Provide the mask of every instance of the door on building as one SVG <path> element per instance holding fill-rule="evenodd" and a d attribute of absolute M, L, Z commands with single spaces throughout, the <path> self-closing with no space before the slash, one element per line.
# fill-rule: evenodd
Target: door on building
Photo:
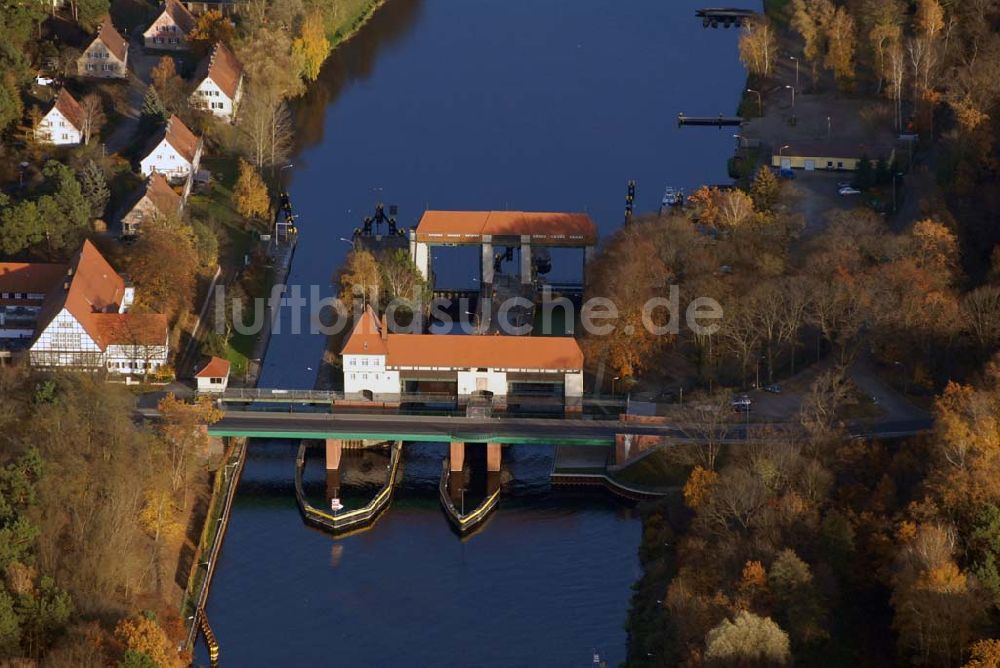
<path fill-rule="evenodd" d="M 815 169 L 815 160 L 805 160 L 804 167 L 805 171 L 814 171 Z"/>
<path fill-rule="evenodd" d="M 485 394 L 488 390 L 488 378 L 476 377 L 476 392 L 480 394 Z"/>
<path fill-rule="evenodd" d="M 791 159 L 789 158 L 782 158 L 781 161 L 781 169 L 786 170 L 791 169 Z"/>

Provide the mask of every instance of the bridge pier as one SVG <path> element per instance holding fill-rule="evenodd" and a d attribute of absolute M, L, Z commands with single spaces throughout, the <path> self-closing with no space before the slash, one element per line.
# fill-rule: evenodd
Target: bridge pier
<path fill-rule="evenodd" d="M 500 443 L 487 442 L 486 446 L 487 450 L 487 469 L 488 473 L 495 473 L 500 471 L 501 469 L 502 447 Z"/>
<path fill-rule="evenodd" d="M 464 469 L 465 443 L 463 442 L 452 441 L 450 444 L 450 469 L 451 473 L 460 472 Z"/>
<path fill-rule="evenodd" d="M 340 474 L 339 470 L 328 470 L 326 472 L 326 497 L 327 501 L 340 497 L 339 491 L 340 481 Z"/>
<path fill-rule="evenodd" d="M 327 471 L 338 471 L 340 465 L 343 447 L 343 441 L 339 439 L 326 438 L 325 441 L 326 465 Z"/>
<path fill-rule="evenodd" d="M 525 285 L 531 284 L 533 277 L 532 264 L 531 235 L 521 235 L 520 258 L 520 265 L 521 283 Z"/>

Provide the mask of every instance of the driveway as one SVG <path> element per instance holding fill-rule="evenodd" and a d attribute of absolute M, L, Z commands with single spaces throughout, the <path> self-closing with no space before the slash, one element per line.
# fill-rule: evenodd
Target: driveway
<path fill-rule="evenodd" d="M 118 110 L 124 117 L 114 129 L 105 143 L 107 153 L 119 154 L 126 150 L 135 139 L 142 110 L 143 102 L 150 77 L 151 71 L 158 61 L 161 54 L 151 54 L 146 52 L 142 44 L 141 34 L 133 38 L 129 45 L 129 76 L 126 108 Z"/>

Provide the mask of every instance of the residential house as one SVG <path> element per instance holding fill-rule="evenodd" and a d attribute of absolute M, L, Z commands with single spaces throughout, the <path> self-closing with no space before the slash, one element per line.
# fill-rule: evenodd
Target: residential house
<path fill-rule="evenodd" d="M 202 140 L 192 133 L 177 116 L 172 115 L 165 125 L 150 141 L 144 157 L 140 162 L 140 171 L 145 176 L 149 176 L 155 171 L 165 176 L 167 180 L 173 183 L 184 182 L 184 190 L 182 196 L 186 198 L 190 190 L 193 177 L 197 172 L 200 162 L 203 147 Z"/>
<path fill-rule="evenodd" d="M 145 185 L 127 208 L 127 213 L 121 218 L 122 236 L 133 236 L 139 232 L 142 225 L 157 218 L 168 219 L 179 215 L 183 209 L 185 199 L 173 189 L 161 173 L 154 171 L 149 176 Z"/>
<path fill-rule="evenodd" d="M 67 90 L 61 89 L 53 105 L 43 116 L 35 129 L 35 139 L 41 143 L 60 145 L 70 145 L 83 143 L 83 126 L 84 112 L 74 97 Z"/>
<path fill-rule="evenodd" d="M 101 78 L 127 78 L 128 43 L 117 31 L 111 21 L 110 17 L 105 17 L 94 40 L 89 44 L 78 59 L 78 75 L 83 76 Z"/>
<path fill-rule="evenodd" d="M 229 361 L 225 359 L 213 356 L 209 360 L 195 375 L 197 390 L 200 393 L 223 393 L 227 389 L 230 373 L 231 365 Z"/>
<path fill-rule="evenodd" d="M 214 115 L 230 122 L 234 121 L 243 92 L 243 67 L 229 48 L 218 42 L 214 47 L 209 57 L 201 62 L 194 78 L 196 85 L 190 97 L 192 105 L 208 111 Z"/>
<path fill-rule="evenodd" d="M 366 307 L 342 349 L 345 398 L 391 403 L 400 401 L 400 393 L 446 390 L 464 403 L 473 397 L 489 397 L 497 407 L 505 406 L 509 398 L 523 392 L 536 394 L 541 388 L 550 393 L 558 387 L 564 396 L 567 408 L 580 409 L 583 390 L 583 353 L 573 337 L 556 337 L 401 334 L 390 333 L 370 307 Z"/>
<path fill-rule="evenodd" d="M 60 367 L 94 371 L 104 369 L 113 374 L 143 374 L 155 371 L 167 364 L 169 350 L 167 320 L 163 314 L 128 312 L 134 300 L 134 290 L 108 263 L 91 242 L 85 241 L 82 248 L 63 271 L 56 275 L 53 265 L 44 265 L 38 268 L 39 273 L 56 280 L 47 287 L 34 324 L 29 354 L 32 365 L 42 367 Z M 28 289 L 27 282 L 20 289 Z"/>
<path fill-rule="evenodd" d="M 789 169 L 847 171 L 856 171 L 863 158 L 873 161 L 884 159 L 891 163 L 895 156 L 894 148 L 886 146 L 827 142 L 803 142 L 783 145 L 772 157 L 773 168 Z"/>
<path fill-rule="evenodd" d="M 160 13 L 143 34 L 144 46 L 148 49 L 158 49 L 178 51 L 188 49 L 186 37 L 196 27 L 196 19 L 186 7 L 177 0 L 166 0 Z"/>

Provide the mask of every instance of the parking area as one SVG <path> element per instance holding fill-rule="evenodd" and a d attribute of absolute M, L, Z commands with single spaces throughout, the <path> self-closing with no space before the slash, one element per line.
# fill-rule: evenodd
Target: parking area
<path fill-rule="evenodd" d="M 828 220 L 828 212 L 835 210 L 850 210 L 862 205 L 862 195 L 838 195 L 838 184 L 842 182 L 850 183 L 853 179 L 853 172 L 840 171 L 832 172 L 794 170 L 795 178 L 784 183 L 788 193 L 787 201 L 792 213 L 802 214 L 805 221 L 803 237 L 811 236 L 823 230 Z"/>

